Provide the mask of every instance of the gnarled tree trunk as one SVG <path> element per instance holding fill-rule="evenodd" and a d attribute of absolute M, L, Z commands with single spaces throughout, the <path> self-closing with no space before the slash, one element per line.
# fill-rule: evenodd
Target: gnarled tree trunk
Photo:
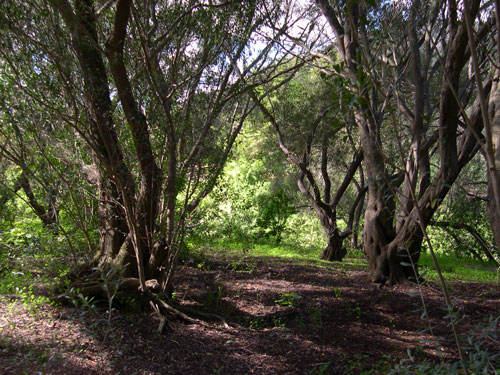
<path fill-rule="evenodd" d="M 344 239 L 348 237 L 353 231 L 347 231 L 340 234 L 339 228 L 333 228 L 333 230 L 330 230 L 327 234 L 328 241 L 327 245 L 323 251 L 321 255 L 321 259 L 331 261 L 340 261 L 344 258 L 347 253 L 347 251 L 343 244 Z"/>
<path fill-rule="evenodd" d="M 497 247 L 500 249 L 500 210 L 497 205 L 498 197 L 494 196 L 500 191 L 500 186 L 495 186 L 498 182 L 499 169 L 500 163 L 500 89 L 499 85 L 500 77 L 500 69 L 497 69 L 495 73 L 496 77 L 493 83 L 492 92 L 489 105 L 490 105 L 491 131 L 491 139 L 493 146 L 493 166 L 488 168 L 488 214 L 492 230 Z M 495 177 L 493 168 L 496 168 L 496 175 Z"/>
<path fill-rule="evenodd" d="M 72 50 L 68 54 L 72 64 L 79 67 L 68 85 L 68 92 L 76 92 L 72 109 L 79 115 L 67 120 L 92 151 L 97 173 L 99 229 L 99 250 L 97 257 L 102 268 L 115 267 L 122 277 L 136 278 L 126 284 L 136 286 L 138 280 L 141 291 L 151 288 L 147 285 L 160 285 L 164 292 L 169 287 L 184 238 L 186 222 L 190 214 L 212 190 L 245 120 L 254 107 L 246 94 L 248 86 L 254 87 L 264 80 L 292 74 L 294 68 L 278 71 L 280 66 L 288 63 L 285 51 L 276 63 L 267 63 L 276 39 L 270 38 L 268 47 L 251 62 L 256 65 L 261 61 L 269 77 L 249 68 L 239 75 L 235 72 L 247 50 L 256 30 L 280 14 L 264 15 L 258 3 L 239 4 L 232 2 L 217 5 L 201 3 L 195 5 L 182 2 L 159 4 L 152 2 L 142 8 L 134 8 L 132 0 L 119 0 L 96 11 L 97 2 L 93 0 L 49 0 L 49 4 L 60 14 L 53 17 L 57 22 L 61 18 L 70 34 Z"/>
<path fill-rule="evenodd" d="M 409 264 L 418 261 L 422 240 L 422 232 L 446 195 L 462 168 L 474 155 L 478 149 L 474 134 L 480 134 L 482 125 L 477 102 L 470 109 L 470 125 L 463 131 L 459 128 L 461 121 L 466 119 L 465 109 L 469 106 L 466 94 L 461 98 L 462 71 L 471 54 L 467 53 L 468 39 L 465 26 L 458 17 L 459 11 L 454 2 L 437 2 L 431 3 L 415 1 L 410 5 L 408 32 L 409 50 L 388 63 L 385 56 L 377 57 L 371 47 L 370 31 L 365 20 L 371 11 L 368 2 L 352 2 L 342 7 L 325 0 L 316 0 L 336 36 L 335 44 L 344 64 L 343 74 L 358 102 L 355 111 L 355 121 L 359 131 L 367 179 L 368 191 L 363 234 L 363 246 L 370 268 L 370 278 L 374 281 L 396 283 L 415 276 L 413 268 Z M 406 158 L 403 190 L 399 191 L 399 184 L 391 180 L 387 171 L 386 160 L 380 136 L 383 126 L 385 105 L 391 101 L 393 93 L 383 92 L 385 83 L 380 78 L 386 76 L 386 69 L 395 71 L 395 86 L 405 79 L 406 64 L 411 64 L 413 75 L 409 83 L 415 89 L 412 106 L 406 105 L 402 94 L 396 93 L 396 105 L 408 118 L 412 139 L 408 151 L 403 150 L 403 142 L 398 141 L 402 161 Z M 435 134 L 428 134 L 430 120 L 432 116 L 430 98 L 431 76 L 437 72 L 442 73 L 439 106 L 438 128 Z M 429 147 L 438 139 L 439 169 L 432 178 L 429 162 Z M 436 25 L 436 21 L 443 29 L 439 37 L 420 24 Z M 471 4 L 470 16 L 475 20 L 481 1 L 473 0 Z M 447 54 L 436 59 L 437 45 L 445 46 Z M 476 33 L 484 37 L 488 31 L 488 24 Z M 382 60 L 385 65 L 378 72 L 369 71 L 380 66 Z M 397 219 L 395 216 L 396 201 L 400 203 Z M 404 61 L 405 69 L 397 65 Z M 416 17 L 425 13 L 427 18 Z M 396 52 L 391 49 L 389 55 Z M 438 37 L 443 40 L 433 40 Z"/>

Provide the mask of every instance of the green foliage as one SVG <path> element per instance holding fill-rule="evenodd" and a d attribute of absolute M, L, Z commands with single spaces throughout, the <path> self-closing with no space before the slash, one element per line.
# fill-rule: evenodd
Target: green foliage
<path fill-rule="evenodd" d="M 324 231 L 319 221 L 312 211 L 308 210 L 301 210 L 291 216 L 287 222 L 287 229 L 284 238 L 285 242 L 299 249 L 308 249 L 313 252 L 318 250 L 324 248 L 326 239 Z"/>
<path fill-rule="evenodd" d="M 51 303 L 50 295 L 46 291 L 52 291 L 58 281 L 65 278 L 71 264 L 70 260 L 80 259 L 86 250 L 86 242 L 78 230 L 66 232 L 59 227 L 44 227 L 39 219 L 19 195 L 10 200 L 11 205 L 2 207 L 0 222 L 0 294 L 13 295 L 20 299 L 30 311 L 37 311 L 42 304 Z M 65 219 L 65 215 L 61 213 L 62 225 L 71 227 L 70 221 Z M 68 248 L 68 240 L 72 245 L 73 251 Z M 6 220 L 6 213 L 10 220 Z M 43 289 L 44 293 L 39 292 Z"/>
<path fill-rule="evenodd" d="M 247 137 L 247 142 L 238 144 L 233 150 L 232 159 L 227 163 L 223 173 L 214 191 L 202 204 L 192 219 L 196 224 L 196 230 L 192 232 L 192 237 L 207 239 L 220 238 L 240 240 L 251 242 L 264 238 L 273 237 L 279 243 L 286 235 L 292 226 L 288 224 L 296 211 L 296 187 L 289 174 L 290 168 L 277 148 L 269 127 L 249 121 L 242 137 Z"/>
<path fill-rule="evenodd" d="M 481 198 L 487 195 L 486 174 L 484 162 L 480 156 L 476 156 L 463 170 L 455 184 L 451 187 L 450 192 L 434 216 L 434 221 L 450 223 L 448 227 L 430 226 L 428 232 L 433 248 L 438 252 L 455 256 L 456 258 L 473 256 L 486 259 L 485 254 L 477 239 L 465 228 L 470 226 L 484 241 L 486 246 L 500 259 L 500 252 L 496 249 L 487 213 L 487 202 Z"/>
<path fill-rule="evenodd" d="M 0 207 L 0 266 L 2 258 L 12 260 L 32 257 L 41 261 L 45 258 L 52 260 L 46 263 L 48 267 L 58 266 L 57 262 L 53 262 L 54 257 L 66 257 L 71 256 L 75 259 L 84 256 L 90 257 L 94 254 L 89 253 L 89 240 L 95 245 L 97 241 L 97 232 L 93 224 L 87 228 L 89 237 L 85 236 L 79 224 L 74 222 L 72 214 L 63 208 L 59 210 L 58 218 L 59 222 L 50 226 L 44 226 L 28 204 L 23 193 L 19 193 L 10 200 L 8 205 Z"/>
<path fill-rule="evenodd" d="M 32 273 L 15 270 L 5 271 L 0 275 L 0 295 L 4 294 L 7 295 L 13 295 L 17 296 L 28 310 L 28 311 L 35 312 L 43 305 L 51 301 L 48 297 L 39 295 L 36 290 L 37 278 Z"/>
<path fill-rule="evenodd" d="M 27 284 L 27 281 L 31 279 L 32 275 L 29 273 L 25 273 L 21 271 L 15 270 L 17 269 L 13 269 L 8 271 L 4 271 L 1 275 L 0 288 L 0 294 L 15 294 L 19 292 L 23 289 L 23 286 Z"/>
<path fill-rule="evenodd" d="M 309 374 L 314 375 L 324 375 L 329 373 L 330 363 L 331 362 L 324 362 L 326 363 L 321 363 L 315 364 L 311 367 L 313 367 L 309 372 Z"/>
<path fill-rule="evenodd" d="M 279 298 L 275 300 L 275 304 L 276 302 L 282 306 L 296 306 L 302 297 L 299 294 L 295 293 L 282 293 Z"/>
<path fill-rule="evenodd" d="M 258 330 L 262 328 L 263 320 L 263 318 L 261 317 L 257 317 L 253 319 L 250 319 L 248 323 L 248 327 L 251 329 Z"/>
<path fill-rule="evenodd" d="M 281 188 L 274 192 L 265 194 L 258 197 L 259 207 L 259 215 L 256 221 L 256 225 L 261 229 L 262 233 L 267 236 L 271 235 L 276 237 L 276 242 L 280 243 L 282 239 L 282 234 L 285 229 L 288 218 L 293 214 L 296 213 L 296 208 L 292 204 L 293 198 L 285 193 Z"/>
<path fill-rule="evenodd" d="M 250 248 L 248 243 L 237 241 L 215 241 L 210 246 L 214 248 L 223 248 L 227 254 L 241 256 L 241 252 L 249 255 L 263 257 L 275 257 L 287 259 L 296 259 L 318 261 L 319 256 L 321 251 L 320 247 L 311 246 L 297 245 L 282 242 L 281 244 L 276 244 L 274 241 L 272 242 L 262 240 L 251 244 Z"/>

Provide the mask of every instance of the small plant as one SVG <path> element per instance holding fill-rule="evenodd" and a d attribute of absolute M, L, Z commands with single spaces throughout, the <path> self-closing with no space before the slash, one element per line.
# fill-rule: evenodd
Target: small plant
<path fill-rule="evenodd" d="M 342 295 L 342 289 L 338 287 L 334 287 L 333 289 L 334 295 L 336 299 L 340 299 Z"/>
<path fill-rule="evenodd" d="M 275 304 L 276 302 L 282 306 L 295 306 L 297 305 L 299 300 L 303 297 L 296 293 L 282 293 L 279 299 L 275 300 Z"/>
<path fill-rule="evenodd" d="M 15 269 L 10 272 L 6 271 L 0 274 L 0 294 L 14 294 L 18 296 L 29 312 L 34 313 L 39 310 L 40 306 L 50 302 L 49 298 L 37 295 L 34 285 L 37 281 L 33 275 L 29 272 L 23 272 Z"/>
<path fill-rule="evenodd" d="M 108 313 L 108 323 L 110 323 L 112 318 L 112 312 L 115 310 L 113 306 L 113 301 L 117 295 L 119 283 L 113 278 L 114 274 L 114 270 L 112 268 L 106 272 L 101 267 L 96 267 L 92 270 L 98 271 L 101 275 L 102 283 L 102 287 L 106 293 L 108 306 L 107 315 Z"/>
<path fill-rule="evenodd" d="M 207 306 L 214 307 L 216 308 L 214 309 L 218 309 L 223 296 L 224 291 L 222 285 L 217 285 L 217 289 L 212 289 L 212 288 L 207 291 Z"/>
<path fill-rule="evenodd" d="M 22 291 L 19 294 L 23 302 L 23 304 L 29 312 L 34 313 L 39 310 L 42 305 L 47 304 L 51 302 L 49 298 L 44 296 L 37 296 L 33 291 L 32 285 L 29 287 L 24 287 Z"/>
<path fill-rule="evenodd" d="M 217 287 L 216 304 L 216 309 L 220 308 L 219 307 L 220 302 L 222 299 L 223 293 L 223 289 L 222 285 L 218 285 Z"/>
<path fill-rule="evenodd" d="M 361 316 L 361 308 L 358 304 L 352 305 L 354 304 L 347 304 L 347 316 L 350 318 L 354 318 L 359 320 Z"/>
<path fill-rule="evenodd" d="M 249 324 L 249 328 L 252 329 L 257 330 L 261 328 L 263 322 L 263 318 L 259 317 L 250 320 Z"/>
<path fill-rule="evenodd" d="M 310 319 L 312 324 L 315 331 L 318 331 L 322 326 L 322 313 L 320 307 L 316 306 L 310 309 Z"/>
<path fill-rule="evenodd" d="M 239 259 L 231 262 L 230 265 L 232 271 L 239 273 L 246 273 L 251 274 L 254 272 L 255 268 L 255 264 L 252 262 L 246 259 L 246 257 L 243 257 Z"/>
<path fill-rule="evenodd" d="M 309 374 L 314 375 L 321 375 L 328 374 L 329 372 L 330 362 L 324 362 L 326 363 L 321 363 L 313 364 L 312 367 L 313 367 L 309 372 Z"/>
<path fill-rule="evenodd" d="M 89 297 L 84 295 L 77 289 L 71 288 L 68 295 L 64 295 L 69 300 L 81 315 L 86 315 L 88 311 L 96 312 L 96 307 L 94 297 Z"/>
<path fill-rule="evenodd" d="M 284 323 L 280 317 L 276 317 L 272 319 L 274 326 L 278 328 L 282 328 L 282 329 L 286 328 L 286 324 Z"/>

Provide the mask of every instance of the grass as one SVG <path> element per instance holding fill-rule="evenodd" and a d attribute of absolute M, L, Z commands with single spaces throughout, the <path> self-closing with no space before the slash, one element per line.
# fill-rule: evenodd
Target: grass
<path fill-rule="evenodd" d="M 367 264 L 362 251 L 349 249 L 346 258 L 341 262 L 328 262 L 319 259 L 322 249 L 315 247 L 298 245 L 286 243 L 277 244 L 272 241 L 259 241 L 252 243 L 241 241 L 220 240 L 210 243 L 205 243 L 193 242 L 189 244 L 190 249 L 202 257 L 210 256 L 231 258 L 244 256 L 248 258 L 272 258 L 298 261 L 299 263 L 329 268 L 333 267 L 344 270 L 367 270 Z M 464 257 L 460 258 L 450 255 L 438 253 L 437 258 L 443 274 L 448 281 L 486 282 L 497 283 L 497 264 L 492 262 L 481 262 L 476 259 Z M 430 254 L 422 252 L 419 261 L 420 272 L 425 272 L 425 279 L 437 280 L 437 273 L 434 268 Z"/>
<path fill-rule="evenodd" d="M 450 255 L 438 253 L 437 256 L 440 267 L 444 277 L 448 280 L 453 281 L 491 282 L 497 282 L 497 272 L 498 264 L 491 262 L 481 262 L 473 258 L 460 258 Z M 426 253 L 422 253 L 419 260 L 419 266 L 422 271 L 427 271 L 425 277 L 431 279 L 437 279 L 437 273 L 435 270 L 430 254 Z"/>
<path fill-rule="evenodd" d="M 193 242 L 191 245 L 199 248 L 201 245 L 208 248 L 208 250 L 214 250 L 222 255 L 233 256 L 237 256 L 246 255 L 254 257 L 276 257 L 284 259 L 307 260 L 316 261 L 320 257 L 321 250 L 310 246 L 306 247 L 297 246 L 292 244 L 285 243 L 277 244 L 272 241 L 255 241 L 251 243 L 242 241 L 230 240 L 219 240 L 206 244 L 208 243 Z"/>

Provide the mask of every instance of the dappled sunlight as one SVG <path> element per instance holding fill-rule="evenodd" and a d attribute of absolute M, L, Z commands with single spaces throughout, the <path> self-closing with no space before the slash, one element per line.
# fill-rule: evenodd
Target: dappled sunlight
<path fill-rule="evenodd" d="M 2 297 L 0 305 L 0 348 L 0 367 L 8 374 L 17 374 L 26 371 L 33 374 L 39 371 L 43 373 L 58 374 L 113 374 L 113 364 L 117 354 L 108 346 L 95 337 L 89 328 L 85 317 L 81 316 L 74 310 L 43 305 L 39 306 L 34 310 L 16 300 L 10 300 Z"/>

